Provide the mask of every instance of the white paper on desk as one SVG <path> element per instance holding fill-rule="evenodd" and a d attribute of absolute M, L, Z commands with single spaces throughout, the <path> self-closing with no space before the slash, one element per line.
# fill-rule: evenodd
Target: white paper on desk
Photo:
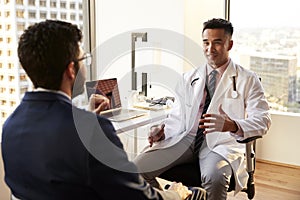
<path fill-rule="evenodd" d="M 133 107 L 143 109 L 156 111 L 159 110 L 167 109 L 167 106 L 165 105 L 161 105 L 159 104 L 153 105 L 146 102 L 138 102 L 140 103 L 135 103 L 133 106 Z"/>

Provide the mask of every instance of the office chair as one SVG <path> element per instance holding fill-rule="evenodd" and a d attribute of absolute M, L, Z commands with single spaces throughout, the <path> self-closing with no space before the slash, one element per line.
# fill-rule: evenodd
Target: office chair
<path fill-rule="evenodd" d="M 197 159 L 192 163 L 179 165 L 172 168 L 160 175 L 160 178 L 163 178 L 167 180 L 179 182 L 182 182 L 184 185 L 191 186 L 201 187 L 201 182 L 199 164 L 198 160 Z M 248 199 L 252 200 L 255 194 L 254 174 L 255 168 L 255 164 L 256 160 L 255 159 L 256 139 L 263 137 L 261 136 L 254 136 L 241 141 L 237 141 L 237 142 L 246 144 L 245 145 L 246 151 L 245 158 L 246 156 L 246 167 L 249 177 L 247 183 L 247 187 L 242 190 L 243 192 L 247 193 Z M 229 193 L 235 189 L 235 181 L 234 176 L 231 176 L 230 184 L 228 190 Z"/>

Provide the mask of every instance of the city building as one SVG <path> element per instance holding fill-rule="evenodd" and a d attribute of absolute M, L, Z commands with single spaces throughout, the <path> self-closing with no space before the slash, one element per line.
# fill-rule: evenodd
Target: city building
<path fill-rule="evenodd" d="M 297 101 L 296 97 L 297 95 L 297 56 L 278 55 L 271 53 L 270 54 L 263 52 L 255 52 L 252 53 L 240 55 L 239 59 L 242 66 L 249 66 L 249 69 L 256 72 L 261 79 L 263 86 L 265 90 L 265 93 L 272 108 L 275 110 L 287 111 L 287 107 Z"/>
<path fill-rule="evenodd" d="M 297 88 L 296 92 L 297 90 L 296 95 L 296 101 L 299 105 L 300 103 L 300 67 L 298 67 L 297 74 Z"/>
<path fill-rule="evenodd" d="M 2 130 L 2 125 L 6 119 L 12 112 L 19 103 L 25 92 L 32 89 L 32 85 L 24 70 L 20 64 L 19 64 L 17 52 L 18 39 L 19 37 L 27 27 L 37 22 L 47 19 L 57 19 L 71 22 L 78 25 L 83 30 L 82 0 L 0 0 L 0 125 Z"/>

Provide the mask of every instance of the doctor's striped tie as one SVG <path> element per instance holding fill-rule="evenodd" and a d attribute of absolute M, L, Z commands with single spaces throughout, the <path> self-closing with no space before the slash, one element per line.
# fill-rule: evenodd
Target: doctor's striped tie
<path fill-rule="evenodd" d="M 202 113 L 201 118 L 203 118 L 203 114 L 205 114 L 206 113 L 212 98 L 215 91 L 216 84 L 216 80 L 217 70 L 213 70 L 210 74 L 210 78 L 208 82 L 205 87 L 207 93 L 206 97 L 205 102 Z M 197 156 L 199 152 L 201 146 L 204 140 L 204 135 L 203 133 L 204 129 L 198 128 L 198 130 L 195 139 L 194 148 L 194 152 L 195 156 Z"/>

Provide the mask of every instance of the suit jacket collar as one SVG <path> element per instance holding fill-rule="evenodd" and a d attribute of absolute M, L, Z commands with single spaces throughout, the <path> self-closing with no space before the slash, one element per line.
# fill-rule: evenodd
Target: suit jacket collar
<path fill-rule="evenodd" d="M 55 100 L 63 101 L 67 103 L 72 105 L 72 103 L 70 99 L 64 95 L 57 93 L 42 91 L 38 91 L 36 92 L 26 92 L 24 97 L 23 100 L 26 101 L 57 101 Z"/>

